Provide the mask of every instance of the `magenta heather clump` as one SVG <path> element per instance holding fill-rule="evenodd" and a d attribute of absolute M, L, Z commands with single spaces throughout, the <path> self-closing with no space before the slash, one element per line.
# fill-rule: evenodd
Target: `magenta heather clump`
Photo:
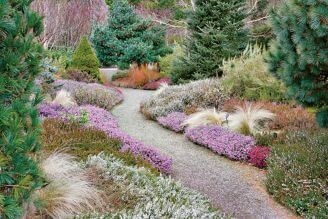
<path fill-rule="evenodd" d="M 143 89 L 146 90 L 156 90 L 163 84 L 170 84 L 172 83 L 170 78 L 165 77 L 163 78 L 162 78 L 156 81 L 149 82 L 143 86 Z"/>
<path fill-rule="evenodd" d="M 255 166 L 259 168 L 263 168 L 267 166 L 266 160 L 270 153 L 270 149 L 269 147 L 257 146 L 253 148 L 252 149 L 249 154 L 249 162 Z"/>
<path fill-rule="evenodd" d="M 102 131 L 106 133 L 109 137 L 113 138 L 118 139 L 122 142 L 122 146 L 121 151 L 125 152 L 129 151 L 136 156 L 140 156 L 144 159 L 151 163 L 154 167 L 158 169 L 162 172 L 167 174 L 170 173 L 172 164 L 172 159 L 162 155 L 156 150 L 150 146 L 145 145 L 140 141 L 135 139 L 119 129 L 118 123 L 116 119 L 112 116 L 110 112 L 95 106 L 88 105 L 82 106 L 75 106 L 67 108 L 58 105 L 52 104 L 44 104 L 39 105 L 39 110 L 41 117 L 45 117 L 67 119 L 71 115 L 80 116 L 82 111 L 88 112 L 88 122 L 85 126 L 90 126 Z"/>
<path fill-rule="evenodd" d="M 185 133 L 186 137 L 195 143 L 205 146 L 217 153 L 225 156 L 231 159 L 236 160 L 242 160 L 247 161 L 249 153 L 254 146 L 255 145 L 255 141 L 252 137 L 239 134 L 217 125 L 205 125 L 192 128 L 188 128 Z"/>
<path fill-rule="evenodd" d="M 174 112 L 169 114 L 166 116 L 156 118 L 159 123 L 160 124 L 165 127 L 176 132 L 180 132 L 184 131 L 184 127 L 181 125 L 188 117 L 187 115 L 181 112 Z"/>

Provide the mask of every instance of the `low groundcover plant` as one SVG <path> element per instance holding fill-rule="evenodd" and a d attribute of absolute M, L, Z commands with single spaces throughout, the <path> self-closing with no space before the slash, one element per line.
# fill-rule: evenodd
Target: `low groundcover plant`
<path fill-rule="evenodd" d="M 184 130 L 184 126 L 182 124 L 188 117 L 184 113 L 178 112 L 175 112 L 171 113 L 166 116 L 161 117 L 157 118 L 158 123 L 167 128 L 173 131 L 177 132 L 181 132 Z"/>
<path fill-rule="evenodd" d="M 113 88 L 104 86 L 96 83 L 88 83 L 80 82 L 69 80 L 56 80 L 55 85 L 60 87 L 71 93 L 72 98 L 75 100 L 78 105 L 93 105 L 109 110 L 119 103 L 123 100 L 123 95 L 117 90 Z"/>
<path fill-rule="evenodd" d="M 92 156 L 85 162 L 86 167 L 94 167 L 100 170 L 105 179 L 112 180 L 116 183 L 127 185 L 129 189 L 138 199 L 137 205 L 131 209 L 126 209 L 118 213 L 112 214 L 102 214 L 81 215 L 77 218 L 223 218 L 224 215 L 212 208 L 207 198 L 202 195 L 183 186 L 169 177 L 157 176 L 153 175 L 146 169 L 127 166 L 119 160 L 111 156 L 107 156 L 103 154 Z"/>
<path fill-rule="evenodd" d="M 185 133 L 186 137 L 195 143 L 207 147 L 217 153 L 225 156 L 233 160 L 238 160 L 247 161 L 249 153 L 255 145 L 255 141 L 252 137 L 239 134 L 231 131 L 225 128 L 215 125 L 202 125 L 194 128 L 188 128 Z"/>
<path fill-rule="evenodd" d="M 171 113 L 176 112 L 185 112 L 183 111 L 190 107 L 203 108 L 215 108 L 221 110 L 223 106 L 224 101 L 228 99 L 228 96 L 226 95 L 221 87 L 221 83 L 220 80 L 214 79 L 207 79 L 205 80 L 195 81 L 187 84 L 171 86 L 167 87 L 158 94 L 152 96 L 141 104 L 140 111 L 147 117 L 151 119 L 155 120 L 159 117 L 166 116 Z"/>
<path fill-rule="evenodd" d="M 269 147 L 255 146 L 257 147 L 253 147 L 249 154 L 249 162 L 255 166 L 259 168 L 263 168 L 267 166 L 266 160 L 268 157 L 271 149 Z"/>

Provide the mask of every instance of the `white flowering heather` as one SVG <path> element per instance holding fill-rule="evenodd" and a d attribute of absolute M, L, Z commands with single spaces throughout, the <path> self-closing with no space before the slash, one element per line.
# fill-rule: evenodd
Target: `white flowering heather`
<path fill-rule="evenodd" d="M 154 94 L 155 96 L 160 95 L 163 91 L 169 87 L 169 84 L 167 83 L 161 83 L 159 87 Z"/>
<path fill-rule="evenodd" d="M 141 106 L 141 111 L 150 118 L 155 119 L 161 116 L 165 116 L 173 112 L 183 112 L 187 107 L 208 108 L 216 108 L 221 110 L 224 102 L 229 97 L 223 92 L 220 81 L 216 79 L 207 79 L 205 80 L 201 80 L 182 85 L 169 86 L 163 90 L 142 103 Z"/>
<path fill-rule="evenodd" d="M 97 106 L 104 109 L 109 110 L 119 103 L 123 100 L 123 95 L 119 90 L 114 87 L 107 87 L 100 84 L 94 83 L 87 83 L 69 80 L 57 80 L 54 82 L 55 86 L 61 86 L 61 88 L 67 90 L 72 96 L 78 105 L 92 105 Z"/>
<path fill-rule="evenodd" d="M 80 218 L 148 218 L 222 218 L 221 214 L 212 208 L 208 200 L 203 196 L 191 190 L 184 187 L 179 183 L 169 177 L 157 176 L 153 175 L 147 169 L 128 166 L 116 158 L 102 154 L 100 155 L 89 157 L 86 163 L 86 167 L 96 167 L 102 172 L 104 178 L 115 182 L 124 184 L 134 196 L 138 197 L 138 202 L 134 209 L 127 209 L 114 215 L 94 215 L 80 216 Z"/>

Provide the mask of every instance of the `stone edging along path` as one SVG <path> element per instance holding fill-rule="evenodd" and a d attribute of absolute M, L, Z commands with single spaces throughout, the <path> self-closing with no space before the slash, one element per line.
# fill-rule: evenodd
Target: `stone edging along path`
<path fill-rule="evenodd" d="M 123 103 L 115 107 L 112 113 L 118 120 L 121 129 L 137 139 L 155 147 L 161 152 L 173 158 L 173 170 L 172 177 L 179 181 L 183 184 L 206 195 L 211 201 L 213 205 L 232 215 L 237 218 L 297 218 L 289 211 L 274 201 L 270 195 L 266 192 L 263 182 L 265 178 L 264 172 L 254 167 L 237 162 L 231 161 L 214 153 L 206 148 L 196 145 L 188 140 L 182 135 L 173 132 L 163 128 L 155 122 L 147 120 L 144 117 L 139 111 L 140 102 L 152 94 L 152 91 L 137 90 L 129 89 L 122 89 L 125 97 Z"/>

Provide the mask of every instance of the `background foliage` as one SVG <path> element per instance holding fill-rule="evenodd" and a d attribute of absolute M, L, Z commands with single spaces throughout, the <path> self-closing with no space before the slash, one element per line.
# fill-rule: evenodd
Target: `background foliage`
<path fill-rule="evenodd" d="M 95 26 L 93 33 L 91 38 L 97 52 L 98 57 L 103 65 L 106 66 L 116 65 L 123 69 L 128 68 L 130 64 L 135 63 L 139 65 L 158 61 L 159 56 L 163 56 L 171 51 L 166 45 L 164 40 L 165 30 L 162 26 L 154 25 L 150 20 L 142 19 L 134 12 L 134 8 L 125 0 L 119 0 L 112 3 L 107 24 Z"/>
<path fill-rule="evenodd" d="M 288 94 L 302 104 L 306 106 L 319 108 L 319 112 L 317 118 L 320 125 L 324 127 L 328 127 L 328 68 L 328 27 L 327 23 L 328 15 L 328 10 L 327 3 L 322 1 L 291 0 L 283 3 L 280 9 L 276 12 L 272 11 L 271 18 L 272 25 L 276 40 L 272 47 L 268 58 L 269 68 L 272 73 L 286 84 Z"/>
<path fill-rule="evenodd" d="M 227 60 L 223 61 L 222 69 L 223 71 L 223 76 L 221 80 L 223 88 L 233 97 L 250 100 L 263 100 L 281 102 L 286 100 L 285 94 L 286 90 L 282 82 L 273 77 L 269 72 L 267 68 L 267 65 L 264 60 L 265 51 L 264 51 L 257 45 L 253 46 L 249 45 L 245 50 L 241 56 L 236 58 L 231 58 Z"/>
<path fill-rule="evenodd" d="M 44 17 L 43 21 L 44 29 L 42 33 L 38 38 L 40 42 L 47 48 L 60 48 L 71 47 L 75 48 L 82 36 L 90 34 L 92 25 L 95 23 L 101 23 L 106 21 L 108 8 L 104 1 L 105 0 L 59 0 L 34 0 L 31 5 L 32 9 Z"/>
<path fill-rule="evenodd" d="M 174 82 L 181 82 L 188 80 L 198 79 L 216 76 L 220 76 L 222 74 L 222 70 L 220 69 L 223 59 L 240 55 L 246 46 L 248 40 L 247 33 L 244 23 L 246 17 L 245 4 L 245 0 L 224 0 L 224 1 L 208 0 L 204 1 L 198 0 L 195 1 L 196 9 L 190 13 L 190 17 L 188 21 L 188 28 L 190 35 L 185 45 L 184 51 L 186 55 L 181 58 L 176 62 L 172 78 Z"/>

